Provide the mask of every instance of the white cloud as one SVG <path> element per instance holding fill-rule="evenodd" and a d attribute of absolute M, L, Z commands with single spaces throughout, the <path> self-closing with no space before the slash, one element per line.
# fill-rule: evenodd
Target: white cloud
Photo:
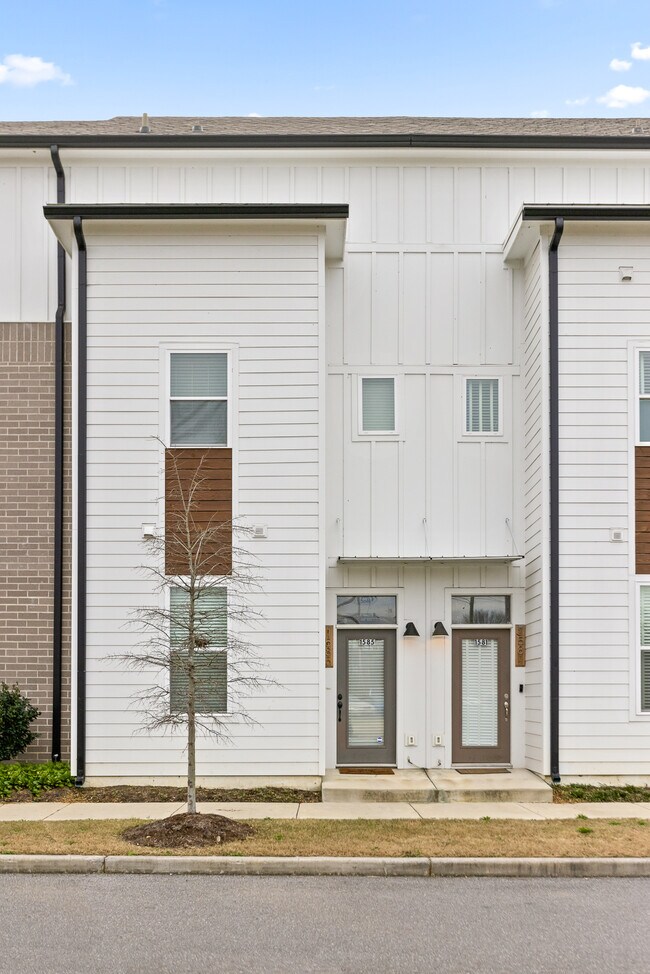
<path fill-rule="evenodd" d="M 263 116 L 258 113 L 252 112 L 253 113 L 248 113 L 247 117 L 254 118 L 260 118 Z"/>
<path fill-rule="evenodd" d="M 646 101 L 650 96 L 650 91 L 641 87 L 636 87 L 623 85 L 619 85 L 609 90 L 605 95 L 603 95 L 596 100 L 610 108 L 624 108 L 634 105 L 638 105 Z"/>
<path fill-rule="evenodd" d="M 628 71 L 632 66 L 630 61 L 613 58 L 609 64 L 610 69 L 617 72 L 621 72 Z"/>
<path fill-rule="evenodd" d="M 548 118 L 550 113 L 548 109 L 540 109 L 542 110 L 532 111 L 530 117 L 533 118 Z"/>
<path fill-rule="evenodd" d="M 631 57 L 636 60 L 650 60 L 650 46 L 642 47 L 640 42 L 634 42 L 631 46 Z"/>
<path fill-rule="evenodd" d="M 589 101 L 589 96 L 586 96 L 573 99 L 567 99 L 565 102 L 566 105 L 571 106 L 582 106 L 586 105 Z"/>
<path fill-rule="evenodd" d="M 6 56 L 0 64 L 0 84 L 9 84 L 16 87 L 32 87 L 42 82 L 55 81 L 65 85 L 72 84 L 72 78 L 52 62 L 43 61 L 40 57 L 30 57 L 19 54 L 12 54 Z"/>

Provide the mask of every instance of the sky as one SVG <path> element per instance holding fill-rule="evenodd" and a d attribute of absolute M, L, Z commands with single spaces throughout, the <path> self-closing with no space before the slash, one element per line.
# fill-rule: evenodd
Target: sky
<path fill-rule="evenodd" d="M 320 3 L 306 0 L 95 0 L 0 0 L 0 120 L 94 119 L 123 115 L 371 115 L 578 117 L 644 116 L 650 112 L 650 0 L 326 0 Z"/>

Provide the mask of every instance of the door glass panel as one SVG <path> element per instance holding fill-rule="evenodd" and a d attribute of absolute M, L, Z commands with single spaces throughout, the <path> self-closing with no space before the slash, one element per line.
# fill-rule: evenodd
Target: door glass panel
<path fill-rule="evenodd" d="M 396 596 L 356 595 L 337 596 L 337 625 L 392 625 L 397 623 L 396 610 Z"/>
<path fill-rule="evenodd" d="M 348 639 L 348 747 L 383 747 L 384 741 L 384 639 L 376 638 Z"/>
<path fill-rule="evenodd" d="M 462 747 L 489 747 L 498 745 L 498 641 L 494 639 L 462 639 L 462 654 L 461 658 L 462 674 Z"/>

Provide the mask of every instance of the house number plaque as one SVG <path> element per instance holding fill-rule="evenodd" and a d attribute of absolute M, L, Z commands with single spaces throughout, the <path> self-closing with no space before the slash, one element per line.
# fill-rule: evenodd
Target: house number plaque
<path fill-rule="evenodd" d="M 327 625 L 325 628 L 325 664 L 326 668 L 333 668 L 334 664 L 334 629 L 333 625 Z"/>
<path fill-rule="evenodd" d="M 515 666 L 520 667 L 525 667 L 526 663 L 526 629 L 525 625 L 515 625 Z"/>

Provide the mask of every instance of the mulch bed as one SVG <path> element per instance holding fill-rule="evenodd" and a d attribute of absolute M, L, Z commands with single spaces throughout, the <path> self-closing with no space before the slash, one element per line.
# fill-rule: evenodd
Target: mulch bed
<path fill-rule="evenodd" d="M 176 802 L 181 803 L 187 801 L 187 789 L 183 787 L 116 785 L 103 787 L 59 788 L 42 791 L 38 796 L 33 796 L 27 789 L 12 791 L 4 801 L 8 802 L 89 802 L 100 803 L 111 802 Z M 262 787 L 250 789 L 216 789 L 200 787 L 196 789 L 197 801 L 232 802 L 321 802 L 320 792 L 278 787 Z"/>
<path fill-rule="evenodd" d="M 122 838 L 139 846 L 169 848 L 191 848 L 202 847 L 245 839 L 254 834 L 254 830 L 250 825 L 215 814 L 183 813 L 160 820 L 149 822 L 128 828 L 122 832 Z"/>

